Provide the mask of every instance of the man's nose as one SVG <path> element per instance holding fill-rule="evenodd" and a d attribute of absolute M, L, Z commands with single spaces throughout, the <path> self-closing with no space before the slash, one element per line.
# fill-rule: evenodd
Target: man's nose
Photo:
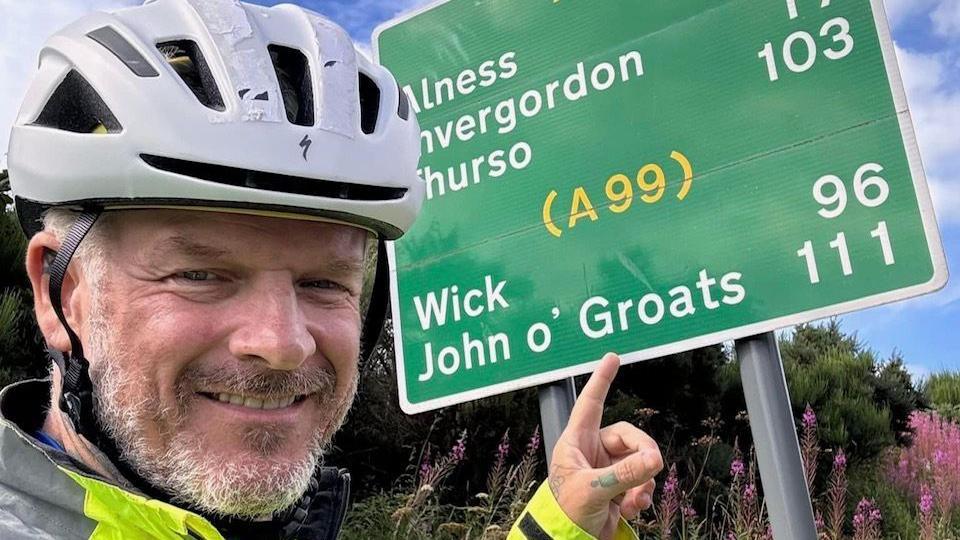
<path fill-rule="evenodd" d="M 242 304 L 236 307 L 244 312 L 240 314 L 243 323 L 231 334 L 229 345 L 230 351 L 235 357 L 243 359 L 260 359 L 274 369 L 283 370 L 296 370 L 304 361 L 316 352 L 317 344 L 307 327 L 307 322 L 299 305 L 294 283 L 280 279 L 263 279 L 245 295 Z"/>

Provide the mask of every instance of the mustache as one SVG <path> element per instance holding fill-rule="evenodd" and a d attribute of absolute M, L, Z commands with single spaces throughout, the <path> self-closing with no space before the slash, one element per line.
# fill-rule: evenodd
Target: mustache
<path fill-rule="evenodd" d="M 277 370 L 249 365 L 239 364 L 229 368 L 206 366 L 190 366 L 181 374 L 179 387 L 183 396 L 197 390 L 207 392 L 215 391 L 246 395 L 269 396 L 283 396 L 313 394 L 325 395 L 332 392 L 336 386 L 337 374 L 331 367 L 317 365 L 305 366 L 293 371 Z"/>

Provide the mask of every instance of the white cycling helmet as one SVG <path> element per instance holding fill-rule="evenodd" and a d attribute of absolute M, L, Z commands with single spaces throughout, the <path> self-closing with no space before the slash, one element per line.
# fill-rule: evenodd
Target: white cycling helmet
<path fill-rule="evenodd" d="M 142 6 L 86 16 L 51 37 L 40 53 L 39 67 L 11 133 L 8 163 L 12 188 L 23 228 L 29 236 L 39 230 L 42 211 L 55 206 L 109 210 L 130 207 L 188 207 L 318 218 L 357 225 L 394 240 L 411 226 L 423 201 L 424 187 L 416 173 L 420 152 L 419 129 L 413 113 L 392 74 L 357 52 L 347 32 L 320 15 L 291 4 L 269 8 L 228 0 L 149 0 Z"/>

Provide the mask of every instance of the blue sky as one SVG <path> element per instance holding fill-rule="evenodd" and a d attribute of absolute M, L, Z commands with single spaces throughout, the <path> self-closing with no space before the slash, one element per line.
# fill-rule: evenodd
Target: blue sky
<path fill-rule="evenodd" d="M 924 163 L 934 198 L 948 265 L 954 273 L 960 272 L 960 175 L 956 171 L 960 170 L 960 0 L 885 0 Z M 885 357 L 895 349 L 900 350 L 913 372 L 919 375 L 945 369 L 960 370 L 960 278 L 953 277 L 943 291 L 920 298 L 843 316 L 844 329 L 856 332 L 866 344 Z M 0 71 L 4 76 L 0 83 L 0 148 L 6 149 L 8 132 L 44 38 L 60 27 L 94 9 L 108 9 L 139 3 L 128 0 L 45 0 L 41 2 L 24 2 L 20 0 L 0 0 Z M 421 0 L 301 0 L 296 3 L 320 12 L 343 26 L 367 49 L 374 26 L 425 2 Z M 259 0 L 262 5 L 274 5 L 279 1 Z M 0 168 L 6 160 L 0 156 Z"/>

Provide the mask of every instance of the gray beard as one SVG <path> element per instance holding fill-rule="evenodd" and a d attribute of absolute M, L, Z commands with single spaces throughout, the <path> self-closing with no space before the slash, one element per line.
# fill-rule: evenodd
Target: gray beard
<path fill-rule="evenodd" d="M 352 380 L 344 400 L 337 400 L 335 392 L 337 377 L 334 371 L 316 366 L 295 371 L 278 371 L 254 367 L 251 362 L 240 364 L 235 371 L 206 369 L 190 365 L 176 380 L 177 408 L 165 407 L 149 390 L 149 380 L 138 381 L 121 367 L 137 361 L 133 353 L 121 344 L 110 343 L 107 324 L 98 305 L 92 308 L 89 354 L 96 413 L 103 429 L 115 442 L 123 458 L 133 471 L 155 487 L 173 496 L 173 502 L 188 505 L 210 515 L 246 519 L 262 519 L 291 506 L 305 493 L 332 437 L 342 424 L 356 391 L 357 379 Z M 195 393 L 195 388 L 227 388 L 233 393 L 313 394 L 321 410 L 327 413 L 310 438 L 304 458 L 292 463 L 269 459 L 287 445 L 286 429 L 267 424 L 248 426 L 241 435 L 245 451 L 231 453 L 236 458 L 228 459 L 213 448 L 206 447 L 201 437 L 182 431 L 189 409 L 200 396 Z M 151 443 L 147 437 L 147 427 L 152 423 L 160 427 L 160 443 Z"/>

